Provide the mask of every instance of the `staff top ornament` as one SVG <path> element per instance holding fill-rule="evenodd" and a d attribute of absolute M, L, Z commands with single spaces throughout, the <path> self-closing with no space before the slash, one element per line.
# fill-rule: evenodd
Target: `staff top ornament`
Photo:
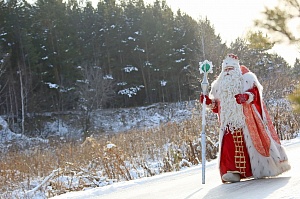
<path fill-rule="evenodd" d="M 213 73 L 213 69 L 212 71 L 213 67 L 212 62 L 210 62 L 207 60 L 206 60 L 202 62 L 199 62 L 199 68 L 200 74 L 205 73 Z"/>

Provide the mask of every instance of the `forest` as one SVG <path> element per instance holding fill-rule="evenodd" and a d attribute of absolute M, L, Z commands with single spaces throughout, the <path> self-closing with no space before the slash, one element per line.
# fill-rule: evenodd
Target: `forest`
<path fill-rule="evenodd" d="M 175 12 L 168 6 L 164 0 L 158 0 L 151 4 L 145 4 L 143 0 L 100 0 L 95 8 L 90 2 L 79 2 L 72 0 L 66 3 L 61 0 L 38 0 L 32 4 L 24 0 L 12 0 L 8 1 L 0 0 L 0 114 L 4 116 L 9 123 L 18 123 L 24 134 L 26 120 L 30 115 L 48 112 L 64 113 L 70 111 L 79 111 L 86 120 L 86 131 L 91 112 L 97 109 L 131 107 L 148 105 L 159 102 L 179 102 L 197 99 L 201 90 L 200 84 L 199 61 L 210 60 L 215 66 L 215 74 L 218 74 L 222 60 L 227 53 L 234 53 L 239 56 L 240 64 L 246 65 L 250 70 L 256 74 L 266 87 L 274 87 L 279 91 L 275 94 L 280 98 L 286 93 L 286 85 L 293 85 L 299 76 L 299 70 L 300 63 L 297 59 L 294 66 L 290 66 L 281 56 L 267 53 L 274 45 L 267 36 L 259 32 L 249 32 L 247 38 L 239 38 L 228 47 L 219 35 L 216 35 L 213 25 L 205 18 L 197 21 L 179 10 Z"/>

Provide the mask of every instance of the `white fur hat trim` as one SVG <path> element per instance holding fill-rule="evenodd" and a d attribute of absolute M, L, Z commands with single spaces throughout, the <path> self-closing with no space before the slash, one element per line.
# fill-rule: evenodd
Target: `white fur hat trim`
<path fill-rule="evenodd" d="M 222 70 L 223 70 L 227 67 L 231 66 L 232 67 L 238 68 L 238 69 L 240 68 L 239 61 L 237 56 L 233 54 L 230 54 L 223 60 L 222 65 Z"/>

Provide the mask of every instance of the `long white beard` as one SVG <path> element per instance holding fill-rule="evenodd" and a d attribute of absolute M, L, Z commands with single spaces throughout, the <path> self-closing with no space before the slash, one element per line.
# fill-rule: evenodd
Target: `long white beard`
<path fill-rule="evenodd" d="M 221 110 L 220 116 L 221 128 L 222 130 L 226 130 L 227 128 L 232 132 L 237 129 L 242 128 L 245 126 L 245 118 L 243 112 L 243 106 L 237 103 L 234 96 L 243 92 L 243 78 L 241 72 L 237 70 L 233 70 L 228 73 L 231 75 L 225 75 L 229 72 L 223 72 L 223 74 L 221 74 L 220 84 L 220 91 L 219 95 Z"/>

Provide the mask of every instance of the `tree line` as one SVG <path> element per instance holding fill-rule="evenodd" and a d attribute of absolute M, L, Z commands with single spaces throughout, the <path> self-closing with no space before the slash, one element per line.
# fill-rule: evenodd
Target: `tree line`
<path fill-rule="evenodd" d="M 92 110 L 103 108 L 113 108 L 148 105 L 159 102 L 172 102 L 196 99 L 201 91 L 200 85 L 199 62 L 208 59 L 215 65 L 215 75 L 220 71 L 220 65 L 225 55 L 230 52 L 238 55 L 242 64 L 246 65 L 261 78 L 268 80 L 278 73 L 291 74 L 298 74 L 299 60 L 294 67 L 289 66 L 282 57 L 266 52 L 275 45 L 269 41 L 267 36 L 260 33 L 250 33 L 247 38 L 239 38 L 228 47 L 216 33 L 212 24 L 205 18 L 197 20 L 178 10 L 175 14 L 164 0 L 158 0 L 151 4 L 145 4 L 143 0 L 99 0 L 97 6 L 93 7 L 90 1 L 85 2 L 73 0 L 66 2 L 59 0 L 37 0 L 33 5 L 24 0 L 0 0 L 0 114 L 25 119 L 29 113 L 58 112 L 81 110 L 88 117 Z"/>

